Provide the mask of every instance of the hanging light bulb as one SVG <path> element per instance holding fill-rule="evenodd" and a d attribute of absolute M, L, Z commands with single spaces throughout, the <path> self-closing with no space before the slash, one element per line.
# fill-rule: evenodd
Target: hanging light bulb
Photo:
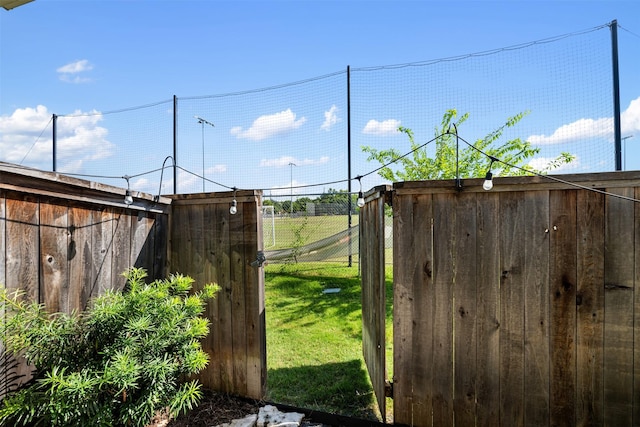
<path fill-rule="evenodd" d="M 364 200 L 362 189 L 361 176 L 358 176 L 357 178 L 360 186 L 360 190 L 359 190 L 357 202 L 357 206 L 361 208 L 364 207 L 365 203 L 365 198 Z"/>
<path fill-rule="evenodd" d="M 126 192 L 124 199 L 124 203 L 128 206 L 134 203 L 132 202 L 134 201 L 129 189 L 127 189 Z"/>
<path fill-rule="evenodd" d="M 493 188 L 492 173 L 491 171 L 488 171 L 485 177 L 485 180 L 483 184 L 483 188 L 485 191 L 489 191 Z"/>
<path fill-rule="evenodd" d="M 128 206 L 129 206 L 134 203 L 132 202 L 134 201 L 130 191 L 130 185 L 129 181 L 130 177 L 127 175 L 121 177 L 126 180 L 127 184 L 127 188 L 124 199 L 124 203 Z"/>
<path fill-rule="evenodd" d="M 236 196 L 237 188 L 235 187 L 233 187 L 233 198 L 229 211 L 231 215 L 235 215 L 237 212 L 237 203 Z"/>

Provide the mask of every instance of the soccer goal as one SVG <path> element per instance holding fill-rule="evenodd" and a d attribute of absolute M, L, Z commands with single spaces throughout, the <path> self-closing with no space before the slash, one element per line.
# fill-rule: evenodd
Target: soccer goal
<path fill-rule="evenodd" d="M 274 207 L 273 205 L 262 206 L 263 235 L 264 248 L 276 246 L 275 222 Z"/>

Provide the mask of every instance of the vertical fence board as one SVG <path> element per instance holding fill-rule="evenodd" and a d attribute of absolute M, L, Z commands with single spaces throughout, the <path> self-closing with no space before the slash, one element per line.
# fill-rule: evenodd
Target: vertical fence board
<path fill-rule="evenodd" d="M 219 323 L 217 326 L 217 331 L 220 336 L 220 352 L 221 362 L 220 383 L 221 391 L 231 392 L 233 384 L 233 365 L 232 360 L 233 354 L 232 339 L 233 341 L 232 326 L 232 302 L 231 293 L 232 291 L 230 273 L 231 269 L 230 246 L 230 235 L 229 210 L 227 205 L 216 204 L 216 234 L 218 237 L 216 253 L 217 257 L 217 282 L 221 289 L 218 295 L 219 311 Z"/>
<path fill-rule="evenodd" d="M 39 205 L 37 201 L 29 197 L 23 200 L 18 200 L 10 198 L 6 199 L 6 268 L 6 289 L 10 294 L 15 291 L 23 292 L 26 298 L 33 301 L 39 301 L 39 286 L 38 282 L 39 274 Z M 23 359 L 16 369 L 10 371 L 8 375 L 26 375 L 17 383 L 22 384 L 31 377 L 31 369 Z"/>
<path fill-rule="evenodd" d="M 476 193 L 460 193 L 456 201 L 454 226 L 455 246 L 454 283 L 453 287 L 454 311 L 454 417 L 455 425 L 462 426 L 474 425 L 476 417 L 476 388 L 477 304 L 476 273 L 477 213 Z"/>
<path fill-rule="evenodd" d="M 214 300 L 207 303 L 205 314 L 210 321 L 210 333 L 203 339 L 202 344 L 203 350 L 209 355 L 209 364 L 206 369 L 199 374 L 199 378 L 201 382 L 211 389 L 216 390 L 221 390 L 221 380 L 222 360 L 219 355 L 221 345 L 220 341 L 221 339 L 217 328 L 220 323 L 218 310 L 219 310 L 218 298 L 221 294 L 217 294 Z M 214 204 L 209 204 L 204 207 L 203 216 L 203 223 L 207 225 L 207 239 L 204 240 L 203 253 L 203 270 L 204 276 L 209 283 L 217 283 L 217 269 L 216 258 L 220 255 L 216 252 L 219 250 L 218 244 L 219 236 L 217 235 L 218 229 L 215 225 L 217 220 L 216 215 L 216 209 Z M 182 211 L 189 207 L 180 207 L 179 209 Z M 172 227 L 177 222 L 173 221 Z M 185 250 L 188 248 L 180 246 Z"/>
<path fill-rule="evenodd" d="M 432 270 L 433 270 L 433 205 L 431 195 L 414 195 L 411 205 L 414 231 L 412 244 L 413 252 L 411 258 L 413 264 L 409 266 L 413 285 L 413 299 L 411 321 L 413 325 L 413 331 L 411 336 L 412 348 L 411 355 L 412 373 L 412 391 L 411 400 L 413 421 L 419 425 L 431 425 L 433 418 L 433 382 L 434 374 L 433 365 L 434 361 L 433 342 L 433 316 L 435 304 Z M 380 226 L 384 228 L 384 223 Z"/>
<path fill-rule="evenodd" d="M 605 270 L 604 274 L 605 286 L 605 342 L 606 348 L 604 356 L 604 416 L 606 425 L 631 425 L 633 406 L 633 342 L 634 326 L 633 322 L 634 284 L 634 202 L 614 197 L 607 197 L 606 202 L 605 245 Z M 634 195 L 632 188 L 625 189 L 610 189 L 606 191 L 629 197 Z"/>
<path fill-rule="evenodd" d="M 576 391 L 576 288 L 577 284 L 576 235 L 576 190 L 550 191 L 550 252 L 551 258 L 549 284 L 550 282 L 550 313 L 551 319 L 550 330 L 551 378 L 550 398 L 551 406 L 551 425 L 575 425 Z"/>
<path fill-rule="evenodd" d="M 131 252 L 130 265 L 138 267 L 146 267 L 148 274 L 152 280 L 155 274 L 151 268 L 154 264 L 154 237 L 153 233 L 154 219 L 150 213 L 139 211 L 137 215 L 132 217 L 131 230 Z"/>
<path fill-rule="evenodd" d="M 524 197 L 523 193 L 508 192 L 500 194 L 501 211 L 500 216 L 500 245 L 501 249 L 500 260 L 501 271 L 500 296 L 501 329 L 500 338 L 500 363 L 501 367 L 500 380 L 501 424 L 507 426 L 523 425 L 524 417 L 524 296 L 523 290 L 524 286 Z"/>
<path fill-rule="evenodd" d="M 634 263 L 635 267 L 634 282 L 634 357 L 634 385 L 633 389 L 634 393 L 633 398 L 633 425 L 640 425 L 640 203 L 636 202 L 634 214 Z M 640 200 L 640 187 L 636 187 L 634 196 L 636 200 Z"/>
<path fill-rule="evenodd" d="M 113 255 L 112 274 L 111 272 L 113 290 L 122 290 L 125 284 L 125 280 L 122 274 L 133 265 L 130 264 L 131 234 L 131 225 L 132 219 L 124 210 L 117 210 L 114 215 L 113 244 L 112 243 Z"/>
<path fill-rule="evenodd" d="M 532 191 L 524 194 L 525 221 L 524 240 L 525 244 L 524 253 L 524 286 L 525 332 L 524 377 L 524 417 L 525 425 L 532 426 L 548 425 L 549 419 L 549 291 L 548 287 L 549 271 L 549 195 L 548 191 Z"/>
<path fill-rule="evenodd" d="M 477 262 L 477 370 L 477 426 L 499 426 L 500 412 L 500 385 L 501 371 L 499 346 L 500 342 L 500 304 L 499 300 L 500 272 L 500 251 L 498 243 L 500 210 L 499 195 L 494 193 L 484 192 L 477 195 L 477 225 L 476 258 L 482 262 Z"/>
<path fill-rule="evenodd" d="M 44 303 L 49 312 L 59 312 L 70 313 L 69 298 L 70 287 L 68 261 L 68 207 L 59 205 L 42 203 L 40 207 L 39 229 L 41 273 L 40 286 L 40 302 Z"/>
<path fill-rule="evenodd" d="M 394 217 L 393 257 L 394 268 L 393 273 L 394 310 L 393 323 L 394 349 L 393 372 L 394 394 L 394 422 L 400 424 L 411 425 L 413 418 L 413 368 L 413 328 L 411 323 L 414 318 L 413 303 L 415 299 L 413 278 L 415 266 L 414 246 L 413 199 L 407 196 L 399 197 L 395 193 L 393 197 Z M 423 405 L 425 410 L 429 410 L 429 416 L 422 420 L 422 425 L 431 426 L 431 400 L 427 395 L 422 402 L 415 402 Z M 432 313 L 426 312 L 414 320 L 425 323 Z M 428 346 L 424 351 L 423 358 L 431 356 L 431 351 Z M 425 368 L 430 368 L 432 364 L 428 364 Z M 429 376 L 425 381 L 431 380 Z M 362 242 L 361 246 L 366 244 Z"/>
<path fill-rule="evenodd" d="M 93 242 L 93 270 L 95 273 L 90 294 L 90 298 L 94 298 L 104 293 L 107 289 L 111 289 L 112 273 L 111 266 L 113 262 L 113 244 L 114 222 L 113 210 L 110 208 L 103 208 L 102 210 L 92 210 L 92 219 L 95 226 L 92 234 Z"/>
<path fill-rule="evenodd" d="M 360 267 L 362 279 L 362 315 L 363 323 L 362 338 L 363 354 L 378 406 L 381 414 L 386 414 L 385 382 L 387 377 L 386 366 L 386 342 L 385 338 L 386 304 L 385 271 L 385 238 L 384 234 L 385 204 L 385 190 L 379 192 L 360 209 L 359 220 L 360 240 L 367 243 L 359 245 L 360 251 Z"/>
<path fill-rule="evenodd" d="M 0 289 L 5 290 L 6 282 L 6 258 L 5 254 L 6 248 L 6 226 L 7 222 L 6 211 L 6 199 L 4 191 L 0 189 Z M 7 379 L 8 373 L 7 365 L 1 362 L 0 367 L 0 399 L 2 399 L 5 395 L 6 388 L 8 384 Z M 0 321 L 5 322 L 5 310 L 4 305 L 0 305 Z M 5 356 L 5 350 L 4 341 L 0 340 L 0 356 Z"/>
<path fill-rule="evenodd" d="M 604 312 L 604 244 L 605 198 L 601 194 L 580 190 L 577 195 L 577 287 L 576 302 L 577 306 L 576 363 L 577 374 L 576 385 L 576 425 L 603 425 L 603 376 Z"/>
<path fill-rule="evenodd" d="M 232 383 L 234 391 L 242 395 L 247 395 L 246 360 L 246 320 L 245 291 L 249 292 L 249 289 L 245 289 L 244 247 L 244 203 L 239 202 L 237 206 L 237 214 L 229 215 L 230 261 L 230 278 L 232 309 L 232 319 L 231 330 L 232 336 L 233 370 Z"/>
<path fill-rule="evenodd" d="M 67 255 L 69 270 L 69 284 L 68 305 L 71 310 L 82 311 L 86 309 L 92 291 L 92 287 L 95 274 L 93 267 L 93 252 L 95 248 L 93 240 L 94 225 L 92 223 L 92 212 L 90 209 L 74 207 L 69 209 L 69 231 Z"/>
<path fill-rule="evenodd" d="M 453 407 L 453 394 L 454 390 L 452 354 L 453 354 L 453 324 L 452 313 L 454 276 L 452 266 L 464 260 L 459 260 L 455 250 L 455 232 L 452 219 L 455 218 L 455 195 L 449 194 L 434 194 L 434 263 L 435 267 L 434 284 L 434 300 L 433 343 L 434 354 L 433 371 L 433 384 L 434 388 L 433 401 L 433 426 L 452 426 L 454 422 Z"/>
<path fill-rule="evenodd" d="M 264 278 L 264 271 L 262 266 L 250 264 L 258 258 L 258 251 L 263 251 L 263 235 L 260 206 L 255 200 L 251 203 L 243 203 L 244 232 L 243 236 L 244 246 L 244 263 L 246 289 L 245 298 L 246 315 L 245 319 L 246 335 L 246 396 L 256 399 L 260 399 L 265 395 L 266 389 L 266 332 Z"/>

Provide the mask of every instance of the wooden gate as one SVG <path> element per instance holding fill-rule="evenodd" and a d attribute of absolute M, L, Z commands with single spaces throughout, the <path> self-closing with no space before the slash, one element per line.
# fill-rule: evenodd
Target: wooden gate
<path fill-rule="evenodd" d="M 361 208 L 359 225 L 360 233 L 360 256 L 362 276 L 362 306 L 363 328 L 362 338 L 364 358 L 382 416 L 386 415 L 386 388 L 388 383 L 387 378 L 385 348 L 386 293 L 385 284 L 385 206 L 390 193 L 390 186 L 376 188 L 367 193 L 366 204 Z M 363 247 L 362 242 L 367 242 Z"/>
<path fill-rule="evenodd" d="M 210 356 L 210 364 L 197 376 L 206 388 L 258 399 L 264 398 L 266 386 L 266 332 L 265 317 L 264 272 L 258 255 L 262 248 L 262 222 L 260 216 L 260 191 L 244 190 L 236 193 L 209 193 L 172 196 L 170 244 L 170 270 L 193 277 L 199 287 L 207 283 L 217 283 L 221 288 L 215 299 L 208 305 L 205 314 L 211 321 L 211 332 L 203 341 L 203 348 Z M 232 215 L 229 210 L 234 197 L 237 201 L 237 213 Z"/>

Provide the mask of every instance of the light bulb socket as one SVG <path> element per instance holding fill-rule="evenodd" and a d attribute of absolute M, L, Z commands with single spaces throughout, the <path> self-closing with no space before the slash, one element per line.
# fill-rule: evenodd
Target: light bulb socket
<path fill-rule="evenodd" d="M 237 212 L 237 200 L 235 199 L 233 199 L 231 203 L 230 209 L 229 210 L 230 214 L 235 215 Z"/>
<path fill-rule="evenodd" d="M 362 191 L 361 191 L 358 193 L 357 206 L 361 208 L 364 207 L 365 203 L 365 199 L 364 199 Z"/>

